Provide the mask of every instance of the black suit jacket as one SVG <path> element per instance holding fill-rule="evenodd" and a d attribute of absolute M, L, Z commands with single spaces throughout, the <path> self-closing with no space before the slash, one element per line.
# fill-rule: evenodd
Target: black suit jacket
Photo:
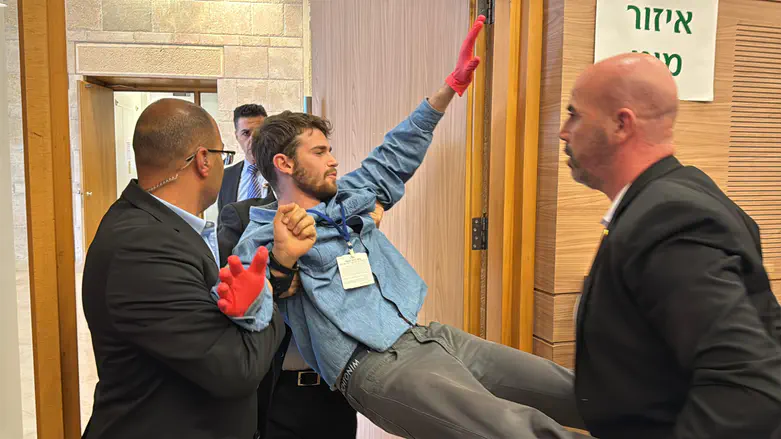
<path fill-rule="evenodd" d="M 729 199 L 710 178 L 696 168 L 683 166 L 672 156 L 653 165 L 630 186 L 618 207 L 600 246 L 585 285 L 578 312 L 576 364 L 576 391 L 580 410 L 590 432 L 601 439 L 657 439 L 662 438 L 753 439 L 768 438 L 781 421 L 781 312 L 762 263 L 759 229 L 754 221 Z"/>
<path fill-rule="evenodd" d="M 236 202 L 238 195 L 240 180 L 245 161 L 243 159 L 242 161 L 226 168 L 225 167 L 222 184 L 218 197 L 218 211 L 221 212 L 226 205 Z"/>
<path fill-rule="evenodd" d="M 268 328 L 261 332 L 246 332 L 220 312 L 209 292 L 218 279 L 218 269 L 212 253 L 199 235 L 183 220 L 132 181 L 106 214 L 87 253 L 83 278 L 83 308 L 91 333 L 99 380 L 96 387 L 93 412 L 84 438 L 171 439 L 251 439 L 257 428 L 256 390 L 283 338 L 284 328 L 280 315 L 276 311 Z"/>

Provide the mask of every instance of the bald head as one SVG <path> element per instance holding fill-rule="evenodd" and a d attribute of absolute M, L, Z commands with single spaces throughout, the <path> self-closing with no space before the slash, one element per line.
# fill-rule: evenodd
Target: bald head
<path fill-rule="evenodd" d="M 201 107 L 192 103 L 178 99 L 162 99 L 151 104 L 141 114 L 136 124 L 133 140 L 133 145 L 137 167 L 140 173 L 144 172 L 167 171 L 178 166 L 178 161 L 185 158 L 199 146 L 210 147 L 219 136 L 216 124 L 210 115 Z"/>
<path fill-rule="evenodd" d="M 666 65 L 650 55 L 633 53 L 615 56 L 601 61 L 586 69 L 578 78 L 572 91 L 569 108 L 569 117 L 562 127 L 560 137 L 565 143 L 565 153 L 569 158 L 568 164 L 576 181 L 603 192 L 612 198 L 646 168 L 665 156 L 673 153 L 673 129 L 678 107 L 677 86 Z"/>
<path fill-rule="evenodd" d="M 651 55 L 639 53 L 628 53 L 605 59 L 587 68 L 577 80 L 572 94 L 574 100 L 591 103 L 605 115 L 614 116 L 622 109 L 631 110 L 638 121 L 639 134 L 651 137 L 650 141 L 657 142 L 664 140 L 655 137 L 662 131 L 672 130 L 677 113 L 678 105 L 677 86 L 667 66 L 662 62 Z"/>

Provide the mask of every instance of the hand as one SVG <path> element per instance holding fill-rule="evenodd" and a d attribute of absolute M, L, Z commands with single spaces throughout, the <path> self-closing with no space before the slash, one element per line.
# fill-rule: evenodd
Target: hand
<path fill-rule="evenodd" d="M 262 291 L 266 281 L 266 268 L 268 260 L 268 251 L 266 247 L 260 247 L 256 253 L 249 268 L 245 270 L 239 258 L 233 255 L 228 258 L 228 266 L 221 269 L 219 275 L 221 282 L 217 287 L 219 298 L 217 303 L 220 310 L 225 314 L 232 317 L 239 317 L 244 316 L 250 306 Z"/>
<path fill-rule="evenodd" d="M 480 62 L 480 58 L 473 56 L 473 52 L 476 39 L 483 27 L 486 16 L 480 15 L 475 22 L 464 41 L 460 50 L 455 70 L 447 77 L 446 82 L 459 96 L 462 96 L 464 91 L 468 88 L 473 78 L 473 73 Z"/>
<path fill-rule="evenodd" d="M 301 286 L 299 273 L 296 273 L 294 276 L 290 286 L 286 292 L 282 293 L 279 297 L 279 299 L 285 299 L 294 296 L 298 291 Z"/>
<path fill-rule="evenodd" d="M 370 216 L 374 221 L 377 228 L 379 228 L 382 219 L 384 214 L 384 207 L 378 202 L 376 202 L 375 209 L 374 211 L 369 214 Z"/>
<path fill-rule="evenodd" d="M 288 268 L 292 268 L 296 261 L 310 250 L 316 241 L 315 219 L 295 203 L 285 205 L 279 206 L 274 219 L 274 245 L 272 251 L 277 261 Z"/>

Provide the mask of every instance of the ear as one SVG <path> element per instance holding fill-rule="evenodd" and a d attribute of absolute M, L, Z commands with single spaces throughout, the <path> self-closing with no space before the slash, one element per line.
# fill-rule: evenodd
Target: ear
<path fill-rule="evenodd" d="M 622 143 L 635 135 L 637 128 L 637 119 L 635 114 L 631 109 L 625 108 L 620 108 L 616 114 L 615 123 L 614 134 L 616 137 L 617 143 Z"/>
<path fill-rule="evenodd" d="M 204 149 L 199 149 L 196 154 L 194 160 L 193 158 L 195 168 L 198 175 L 204 178 L 208 177 L 209 173 L 214 165 L 214 161 L 215 159 L 214 155 L 209 154 L 209 152 Z"/>
<path fill-rule="evenodd" d="M 284 174 L 288 175 L 292 175 L 294 171 L 294 163 L 293 159 L 285 155 L 280 153 L 275 155 L 272 160 L 275 167 L 278 171 Z"/>

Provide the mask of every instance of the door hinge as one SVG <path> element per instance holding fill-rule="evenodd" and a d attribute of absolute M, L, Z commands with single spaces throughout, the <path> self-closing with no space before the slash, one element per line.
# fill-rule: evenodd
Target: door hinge
<path fill-rule="evenodd" d="M 477 15 L 484 15 L 486 18 L 485 24 L 493 24 L 494 20 L 495 0 L 479 0 L 477 5 L 478 9 L 477 11 Z"/>
<path fill-rule="evenodd" d="M 486 250 L 488 241 L 488 221 L 487 216 L 484 215 L 483 217 L 473 218 L 472 221 L 472 250 Z"/>

